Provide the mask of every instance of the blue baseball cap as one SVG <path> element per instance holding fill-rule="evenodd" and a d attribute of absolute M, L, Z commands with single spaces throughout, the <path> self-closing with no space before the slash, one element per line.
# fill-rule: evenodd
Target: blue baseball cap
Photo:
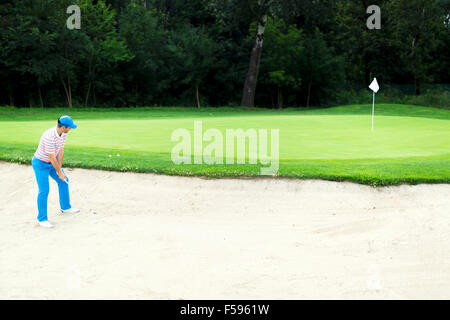
<path fill-rule="evenodd" d="M 71 117 L 67 115 L 63 115 L 58 119 L 58 123 L 60 126 L 69 127 L 73 129 L 75 129 L 77 128 L 77 124 L 73 122 L 72 118 Z"/>

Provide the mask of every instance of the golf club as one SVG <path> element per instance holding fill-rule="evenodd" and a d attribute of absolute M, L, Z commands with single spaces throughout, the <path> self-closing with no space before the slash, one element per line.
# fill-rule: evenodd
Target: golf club
<path fill-rule="evenodd" d="M 81 198 L 83 202 L 85 207 L 89 208 L 89 212 L 93 212 L 91 213 L 96 214 L 96 211 L 91 208 L 87 203 L 83 196 L 76 190 L 75 191 L 77 194 L 79 198 Z M 63 181 L 69 185 L 68 178 L 66 177 L 67 178 Z"/>

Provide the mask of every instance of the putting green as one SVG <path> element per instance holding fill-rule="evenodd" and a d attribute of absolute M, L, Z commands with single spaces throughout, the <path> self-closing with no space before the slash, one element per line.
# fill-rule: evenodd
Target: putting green
<path fill-rule="evenodd" d="M 233 110 L 227 109 L 186 110 L 142 109 L 107 112 L 75 110 L 47 110 L 31 109 L 37 113 L 11 110 L 0 112 L 0 159 L 11 161 L 28 162 L 34 151 L 44 130 L 54 125 L 57 116 L 64 113 L 71 114 L 80 127 L 70 132 L 67 142 L 65 163 L 70 166 L 89 167 L 117 170 L 192 175 L 225 176 L 258 175 L 260 165 L 175 165 L 171 160 L 171 150 L 178 143 L 171 140 L 171 135 L 176 129 L 186 128 L 194 138 L 194 121 L 202 121 L 203 133 L 210 128 L 218 129 L 225 139 L 227 129 L 268 129 L 279 129 L 279 176 L 318 178 L 355 181 L 374 184 L 391 184 L 403 182 L 448 182 L 450 178 L 450 111 L 412 106 L 380 105 L 375 120 L 375 130 L 371 131 L 370 106 L 347 106 L 325 109 L 298 111 L 294 110 L 253 112 L 242 109 Z M 204 148 L 210 142 L 203 142 Z M 250 154 L 250 158 L 257 156 Z"/>

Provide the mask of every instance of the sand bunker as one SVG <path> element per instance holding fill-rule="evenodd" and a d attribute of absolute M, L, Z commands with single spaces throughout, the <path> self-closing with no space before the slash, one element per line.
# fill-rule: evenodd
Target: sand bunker
<path fill-rule="evenodd" d="M 76 169 L 64 169 L 71 180 L 72 206 L 83 209 L 79 214 L 59 216 L 57 185 L 51 180 L 48 215 L 55 229 L 43 229 L 36 224 L 36 202 L 37 188 L 32 167 L 1 162 L 0 167 L 0 299 L 387 299 L 450 299 L 450 184 L 374 188 L 356 184 L 306 180 L 264 179 L 208 179 Z M 92 215 L 90 208 L 98 213 Z"/>

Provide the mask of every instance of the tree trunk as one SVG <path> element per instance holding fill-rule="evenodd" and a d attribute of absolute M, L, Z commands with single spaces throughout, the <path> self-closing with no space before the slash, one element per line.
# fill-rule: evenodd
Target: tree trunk
<path fill-rule="evenodd" d="M 72 101 L 70 89 L 70 79 L 68 76 L 68 82 L 67 86 L 63 78 L 60 78 L 61 81 L 63 85 L 66 96 L 66 98 L 68 103 L 68 107 L 71 108 L 72 106 Z"/>
<path fill-rule="evenodd" d="M 371 80 L 369 66 L 369 62 L 370 60 L 367 53 L 364 50 L 363 53 L 364 73 L 364 81 L 368 86 L 371 82 Z M 362 6 L 362 9 L 360 17 L 360 21 L 365 25 L 366 15 L 366 11 L 368 7 L 367 2 L 366 0 L 361 0 L 360 2 Z M 366 45 L 363 46 L 366 47 Z"/>
<path fill-rule="evenodd" d="M 412 61 L 414 76 L 415 91 L 415 95 L 419 96 L 421 93 L 419 74 L 418 69 L 417 52 L 417 48 L 420 46 L 419 41 L 421 41 L 421 35 L 424 23 L 425 9 L 426 8 L 422 8 L 421 21 L 417 33 L 413 39 L 412 44 Z"/>
<path fill-rule="evenodd" d="M 93 93 L 94 103 L 93 107 L 96 107 L 97 100 L 96 97 L 95 82 L 93 85 L 93 90 L 92 88 Z"/>
<path fill-rule="evenodd" d="M 421 94 L 421 85 L 420 81 L 416 76 L 415 83 L 415 95 L 420 96 Z"/>
<path fill-rule="evenodd" d="M 419 96 L 421 94 L 420 85 L 420 80 L 418 79 L 417 62 L 417 58 L 416 51 L 414 48 L 413 55 L 413 63 L 414 81 L 415 91 L 415 95 Z"/>
<path fill-rule="evenodd" d="M 70 81 L 70 77 L 68 77 L 68 85 L 69 101 L 69 108 L 73 107 L 72 106 L 72 97 L 71 88 Z"/>
<path fill-rule="evenodd" d="M 308 86 L 307 102 L 306 107 L 309 107 L 310 101 L 311 86 L 312 84 L 312 78 L 311 76 Z"/>
<path fill-rule="evenodd" d="M 196 90 L 196 95 L 197 107 L 200 108 L 199 92 L 199 86 L 197 85 L 195 86 Z"/>
<path fill-rule="evenodd" d="M 420 89 L 420 81 L 418 77 L 417 62 L 417 48 L 416 50 L 417 41 L 416 43 L 417 38 L 415 37 L 412 42 L 412 67 L 414 75 L 414 79 L 415 93 L 417 96 L 421 94 Z"/>
<path fill-rule="evenodd" d="M 89 78 L 88 88 L 85 101 L 85 105 L 86 107 L 88 106 L 89 94 L 90 94 L 91 84 L 93 80 L 94 69 L 92 66 L 93 55 L 92 52 L 89 59 L 89 63 L 88 80 Z"/>
<path fill-rule="evenodd" d="M 63 85 L 65 91 L 68 104 L 68 107 L 71 108 L 72 106 L 72 98 L 70 82 L 70 77 L 68 74 L 67 77 L 67 85 L 62 77 L 60 78 Z M 64 52 L 66 61 L 68 61 L 67 45 L 65 45 Z M 66 69 L 66 73 L 67 75 L 67 70 Z"/>
<path fill-rule="evenodd" d="M 278 87 L 278 108 L 281 109 L 282 109 L 283 105 L 283 100 L 282 91 L 280 87 Z"/>
<path fill-rule="evenodd" d="M 14 106 L 14 97 L 13 90 L 11 86 L 12 85 L 8 85 L 9 99 L 9 104 L 10 106 Z"/>
<path fill-rule="evenodd" d="M 268 87 L 268 91 L 269 91 L 271 98 L 272 106 L 273 110 L 275 107 L 273 94 L 271 89 L 270 91 L 270 87 Z"/>
<path fill-rule="evenodd" d="M 41 108 L 44 108 L 44 105 L 41 91 L 41 87 L 39 86 L 38 85 L 38 90 L 40 102 Z"/>
<path fill-rule="evenodd" d="M 368 65 L 369 67 L 369 58 L 367 54 L 365 52 L 364 54 L 364 59 L 363 57 L 364 63 L 364 67 L 365 81 L 366 85 L 370 85 L 372 79 L 371 78 L 370 71 Z"/>
<path fill-rule="evenodd" d="M 91 81 L 89 81 L 88 88 L 85 101 L 85 105 L 86 107 L 88 106 L 88 102 L 90 91 L 91 85 Z"/>
<path fill-rule="evenodd" d="M 260 62 L 263 44 L 264 36 L 267 20 L 267 14 L 270 3 L 270 0 L 259 0 L 259 12 L 257 30 L 251 54 L 248 72 L 246 78 L 243 91 L 243 95 L 241 105 L 249 107 L 254 107 L 254 101 Z"/>

